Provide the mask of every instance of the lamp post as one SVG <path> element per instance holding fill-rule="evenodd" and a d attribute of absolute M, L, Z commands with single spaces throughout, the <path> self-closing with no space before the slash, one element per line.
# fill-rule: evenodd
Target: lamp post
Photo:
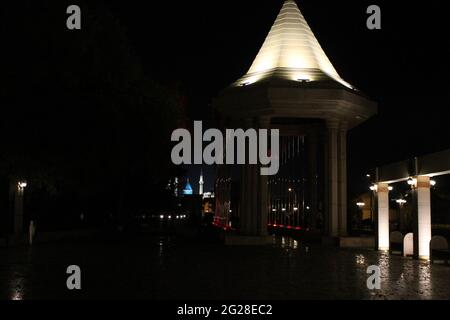
<path fill-rule="evenodd" d="M 22 233 L 23 231 L 23 217 L 24 197 L 24 193 L 25 189 L 28 185 L 26 181 L 22 180 L 17 182 L 16 191 L 15 189 L 14 206 L 14 232 L 16 235 Z"/>
<path fill-rule="evenodd" d="M 407 230 L 405 220 L 405 212 L 403 209 L 407 202 L 405 199 L 401 198 L 394 201 L 399 205 L 399 221 L 400 227 L 399 225 L 399 229 L 403 234 Z"/>
<path fill-rule="evenodd" d="M 370 195 L 370 202 L 369 206 L 370 210 L 370 218 L 371 224 L 369 228 L 371 232 L 372 231 L 374 230 L 375 217 L 374 212 L 374 192 L 371 192 Z M 369 184 L 373 183 L 372 182 L 372 174 L 368 173 L 367 175 L 366 173 L 366 179 Z M 375 191 L 373 190 L 371 189 L 371 191 Z"/>
<path fill-rule="evenodd" d="M 290 187 L 288 189 L 288 200 L 287 209 L 288 221 L 286 225 L 289 226 L 291 226 L 294 222 L 295 224 L 295 217 L 292 208 L 293 208 L 292 201 L 292 197 L 291 197 L 293 189 Z"/>
<path fill-rule="evenodd" d="M 362 229 L 363 215 L 363 208 L 365 207 L 365 203 L 361 201 L 358 201 L 356 204 L 356 205 L 358 208 L 358 213 L 357 222 L 358 226 L 357 226 L 360 231 Z"/>
<path fill-rule="evenodd" d="M 290 187 L 288 190 L 290 199 L 289 201 L 291 204 L 291 200 L 293 203 L 291 207 L 292 208 L 293 220 L 292 222 L 293 226 L 300 226 L 300 219 L 298 206 L 297 191 L 293 188 Z M 290 197 L 293 192 L 293 199 Z"/>

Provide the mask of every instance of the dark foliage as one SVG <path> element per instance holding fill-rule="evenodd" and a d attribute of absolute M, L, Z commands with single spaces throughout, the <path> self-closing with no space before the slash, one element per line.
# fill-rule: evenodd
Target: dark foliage
<path fill-rule="evenodd" d="M 22 1 L 15 5 L 7 5 L 1 17 L 1 37 L 4 44 L 0 87 L 2 114 L 0 121 L 1 138 L 0 175 L 11 179 L 25 179 L 29 182 L 28 195 L 29 213 L 50 221 L 72 214 L 93 211 L 90 215 L 99 217 L 105 215 L 123 218 L 140 210 L 146 210 L 158 200 L 165 201 L 160 191 L 170 174 L 170 134 L 181 115 L 181 99 L 176 91 L 167 89 L 150 80 L 144 73 L 139 58 L 135 55 L 119 22 L 103 5 L 83 2 L 82 31 L 71 31 L 66 28 L 65 12 L 68 4 L 64 2 L 57 4 L 53 1 Z"/>

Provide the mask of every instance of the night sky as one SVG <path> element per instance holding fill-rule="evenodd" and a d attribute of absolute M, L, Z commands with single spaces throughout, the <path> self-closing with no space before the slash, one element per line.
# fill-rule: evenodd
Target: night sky
<path fill-rule="evenodd" d="M 429 1 L 419 6 L 409 2 L 391 1 L 338 1 L 302 0 L 297 3 L 327 55 L 344 80 L 352 84 L 379 104 L 379 115 L 349 133 L 349 169 L 350 179 L 360 180 L 369 168 L 414 156 L 450 148 L 446 111 L 449 106 L 450 37 L 445 1 Z M 140 59 L 148 76 L 169 87 L 176 87 L 184 97 L 188 121 L 203 120 L 206 126 L 214 126 L 211 102 L 219 91 L 246 73 L 262 44 L 283 4 L 283 0 L 228 0 L 217 1 L 103 1 L 105 10 L 111 11 L 124 28 L 133 50 Z M 371 31 L 366 28 L 366 8 L 372 4 L 380 5 L 382 12 L 382 30 Z M 214 168 L 205 168 L 206 190 L 213 189 Z M 196 189 L 200 167 L 188 168 L 192 184 Z M 60 18 L 63 26 L 65 17 L 64 13 Z M 35 14 L 46 16 L 44 10 Z M 64 3 L 57 3 L 63 9 Z"/>
<path fill-rule="evenodd" d="M 450 37 L 444 1 L 428 1 L 420 6 L 398 1 L 337 1 L 303 0 L 297 2 L 302 12 L 326 53 L 342 77 L 379 103 L 379 115 L 350 133 L 349 147 L 351 175 L 356 176 L 363 174 L 367 168 L 417 155 L 449 148 L 449 136 L 445 111 L 449 106 Z M 211 99 L 222 89 L 245 73 L 259 50 L 282 5 L 282 0 L 252 0 L 242 1 L 230 1 L 166 2 L 130 2 L 114 5 L 114 11 L 126 27 L 134 47 L 142 58 L 148 72 L 169 85 L 179 85 L 188 100 L 189 119 L 209 121 L 212 117 Z M 371 31 L 366 28 L 366 8 L 372 4 L 378 4 L 382 11 L 382 31 Z M 190 175 L 195 176 L 199 170 L 193 170 Z M 210 180 L 207 189 L 213 187 Z"/>

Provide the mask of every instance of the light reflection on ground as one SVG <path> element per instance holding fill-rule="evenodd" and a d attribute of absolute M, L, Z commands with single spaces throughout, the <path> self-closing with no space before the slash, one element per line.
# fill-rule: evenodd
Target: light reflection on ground
<path fill-rule="evenodd" d="M 49 244 L 36 246 L 32 248 L 0 249 L 0 299 L 188 299 L 385 299 L 450 299 L 450 268 L 442 265 L 434 265 L 424 262 L 367 250 L 340 250 L 336 248 L 309 245 L 287 237 L 274 237 L 272 244 L 266 247 L 228 247 L 212 244 L 201 244 L 188 240 L 169 237 L 140 237 L 126 242 L 103 241 Z M 82 292 L 69 292 L 65 286 L 67 265 L 78 264 L 82 270 Z M 371 291 L 367 289 L 367 268 L 372 265 L 380 266 L 381 273 L 381 290 Z"/>

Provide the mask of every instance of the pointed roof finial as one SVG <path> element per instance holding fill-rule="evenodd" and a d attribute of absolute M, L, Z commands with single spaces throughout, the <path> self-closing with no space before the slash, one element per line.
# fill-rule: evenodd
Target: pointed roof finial
<path fill-rule="evenodd" d="M 247 74 L 235 83 L 236 86 L 246 86 L 273 76 L 288 80 L 305 82 L 321 80 L 330 78 L 339 83 L 349 88 L 353 87 L 343 80 L 339 75 L 320 45 L 294 0 L 286 0 L 278 16 L 265 41 Z"/>

